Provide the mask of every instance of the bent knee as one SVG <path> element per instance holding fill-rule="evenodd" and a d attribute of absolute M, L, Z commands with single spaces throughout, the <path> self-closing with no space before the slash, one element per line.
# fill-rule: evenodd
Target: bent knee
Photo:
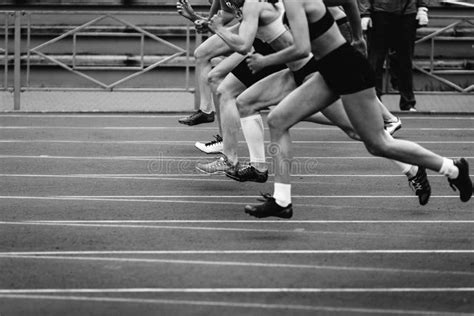
<path fill-rule="evenodd" d="M 366 140 L 364 142 L 365 146 L 367 149 L 372 155 L 382 157 L 387 156 L 390 150 L 390 146 L 387 140 L 380 138 L 382 139 L 378 139 Z"/>
<path fill-rule="evenodd" d="M 207 76 L 207 80 L 208 82 L 216 87 L 221 81 L 222 83 L 223 76 L 224 75 L 220 72 L 213 69 L 213 70 L 210 71 Z"/>
<path fill-rule="evenodd" d="M 197 47 L 194 52 L 194 56 L 196 60 L 196 61 L 209 60 L 213 57 L 215 57 L 212 55 L 212 51 L 211 51 L 205 47 Z"/>
<path fill-rule="evenodd" d="M 270 129 L 275 130 L 285 130 L 287 129 L 284 116 L 274 112 L 270 112 L 267 118 L 267 123 Z"/>
<path fill-rule="evenodd" d="M 245 98 L 237 97 L 236 101 L 236 105 L 238 110 L 241 117 L 246 117 L 251 115 L 254 114 L 255 111 L 251 108 L 250 104 Z"/>

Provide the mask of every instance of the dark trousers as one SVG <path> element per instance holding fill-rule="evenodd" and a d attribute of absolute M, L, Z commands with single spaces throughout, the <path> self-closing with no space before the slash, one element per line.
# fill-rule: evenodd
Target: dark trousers
<path fill-rule="evenodd" d="M 375 12 L 371 15 L 373 26 L 369 30 L 367 34 L 368 38 L 368 53 L 369 61 L 375 70 L 376 76 L 376 91 L 378 96 L 381 97 L 383 93 L 383 77 L 384 71 L 383 66 L 389 50 L 393 50 L 397 62 L 395 68 L 391 70 L 396 74 L 400 96 L 400 110 L 406 110 L 415 106 L 416 102 L 413 90 L 413 78 L 412 63 L 414 52 L 414 44 L 416 37 L 417 21 L 414 14 L 400 15 L 383 12 Z"/>

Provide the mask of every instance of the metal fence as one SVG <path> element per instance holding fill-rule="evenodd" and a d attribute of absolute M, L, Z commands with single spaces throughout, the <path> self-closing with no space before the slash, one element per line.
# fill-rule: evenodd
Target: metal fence
<path fill-rule="evenodd" d="M 430 41 L 430 57 L 428 70 L 422 65 L 415 63 L 413 64 L 414 68 L 424 74 L 449 86 L 456 91 L 463 93 L 474 91 L 474 83 L 466 87 L 462 87 L 451 81 L 443 77 L 443 74 L 465 74 L 474 75 L 474 70 L 450 70 L 452 71 L 435 70 L 435 58 L 436 44 L 438 39 L 445 39 L 442 34 L 449 30 L 456 30 L 457 27 L 464 25 L 474 25 L 474 16 L 457 16 L 455 21 L 446 26 L 439 29 L 434 32 L 419 39 L 414 44 L 419 44 Z M 453 20 L 453 16 L 436 16 L 436 19 L 447 20 Z M 474 38 L 470 37 L 467 40 L 474 42 Z M 474 52 L 474 45 L 472 48 Z"/>
<path fill-rule="evenodd" d="M 175 17 L 177 13 L 165 12 L 141 11 L 113 11 L 95 12 L 79 10 L 52 11 L 43 10 L 39 11 L 1 11 L 0 16 L 3 16 L 4 24 L 4 33 L 3 48 L 0 43 L 0 52 L 4 70 L 1 89 L 14 92 L 14 110 L 20 110 L 20 91 L 78 90 L 97 91 L 171 91 L 194 92 L 193 84 L 194 80 L 190 75 L 190 69 L 193 65 L 191 42 L 191 38 L 195 38 L 195 45 L 199 45 L 202 39 L 201 34 L 196 34 L 194 28 L 182 18 L 183 23 L 175 26 L 185 31 L 185 47 L 178 46 L 149 31 L 144 27 L 129 21 L 123 17 L 130 16 L 152 16 L 156 18 L 171 16 Z M 124 65 L 118 65 L 85 66 L 78 63 L 77 41 L 78 37 L 91 37 L 96 38 L 105 36 L 112 38 L 133 38 L 138 41 L 139 51 L 138 56 L 128 56 L 121 61 Z M 32 60 L 43 60 L 72 74 L 83 78 L 93 84 L 94 88 L 72 88 L 48 86 L 30 86 L 31 68 Z M 153 88 L 122 88 L 122 84 L 167 64 L 179 57 L 184 60 L 185 77 L 183 86 L 172 88 L 157 87 Z M 52 14 L 81 17 L 88 16 L 87 20 L 76 26 L 64 26 L 65 32 L 32 47 L 32 17 L 45 16 Z M 66 38 L 72 38 L 72 50 L 67 61 L 57 56 L 43 52 L 42 50 Z M 110 84 L 87 74 L 87 70 L 114 71 L 118 70 L 130 73 Z M 165 56 L 145 56 L 145 39 L 166 47 L 174 52 Z M 94 30 L 100 22 L 106 19 L 120 25 L 122 30 L 114 30 L 107 32 Z M 13 65 L 13 84 L 9 78 Z M 131 60 L 136 65 L 132 66 L 127 65 Z M 24 34 L 26 34 L 26 44 L 24 44 Z M 13 49 L 9 44 L 13 39 Z"/>
<path fill-rule="evenodd" d="M 0 41 L 0 60 L 3 59 L 3 80 L 0 80 L 0 90 L 13 92 L 14 111 L 21 108 L 20 96 L 21 91 L 38 90 L 82 90 L 86 88 L 40 87 L 30 85 L 31 63 L 33 59 L 46 61 L 76 76 L 82 77 L 95 85 L 94 90 L 101 91 L 112 91 L 127 90 L 140 91 L 142 88 L 121 88 L 122 84 L 160 67 L 175 59 L 185 57 L 185 85 L 173 89 L 156 87 L 152 89 L 148 88 L 149 91 L 172 91 L 195 92 L 195 103 L 199 93 L 193 89 L 195 78 L 190 76 L 190 71 L 193 61 L 190 55 L 191 47 L 191 38 L 195 39 L 195 46 L 199 45 L 202 39 L 201 35 L 196 33 L 191 24 L 182 19 L 182 27 L 185 31 L 185 47 L 180 47 L 152 33 L 145 28 L 127 20 L 126 16 L 151 16 L 157 17 L 176 16 L 175 12 L 131 11 L 121 10 L 111 11 L 57 10 L 52 11 L 40 10 L 26 11 L 0 11 L 0 15 L 4 22 L 0 27 L 4 32 L 3 41 Z M 93 37 L 91 36 L 134 37 L 139 43 L 140 53 L 134 57 L 135 66 L 83 66 L 76 61 L 78 57 L 76 44 L 79 37 Z M 49 14 L 76 16 L 94 16 L 76 26 L 71 26 L 61 34 L 32 47 L 31 43 L 33 22 L 31 17 L 45 16 Z M 473 25 L 474 17 L 470 16 L 450 17 L 437 16 L 436 18 L 456 20 L 456 21 L 418 40 L 417 44 L 430 41 L 431 55 L 429 67 L 415 63 L 413 67 L 422 73 L 451 87 L 456 91 L 463 93 L 474 91 L 474 85 L 462 87 L 444 78 L 442 72 L 435 70 L 434 64 L 435 60 L 436 41 L 446 30 L 453 29 L 462 24 Z M 66 38 L 72 38 L 72 46 L 71 59 L 67 61 L 44 52 L 41 50 Z M 144 39 L 153 41 L 174 50 L 173 53 L 161 58 L 150 59 L 144 52 Z M 114 71 L 119 70 L 133 72 L 111 83 L 104 82 L 87 74 L 86 70 L 100 70 L 105 71 Z M 126 28 L 128 31 L 100 32 L 92 30 L 97 24 L 105 19 L 109 19 Z M 474 74 L 474 70 L 462 70 L 465 72 Z M 25 39 L 26 33 L 26 44 L 21 41 Z"/>

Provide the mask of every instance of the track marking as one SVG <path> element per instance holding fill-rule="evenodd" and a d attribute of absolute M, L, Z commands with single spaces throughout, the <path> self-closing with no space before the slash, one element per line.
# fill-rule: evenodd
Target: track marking
<path fill-rule="evenodd" d="M 470 276 L 474 276 L 474 272 L 454 271 L 433 270 L 425 269 L 409 269 L 389 268 L 338 266 L 319 265 L 297 264 L 273 263 L 252 262 L 230 261 L 187 260 L 167 259 L 128 258 L 93 257 L 63 256 L 20 255 L 6 255 L 0 253 L 0 258 L 19 259 L 25 259 L 77 261 L 108 261 L 126 263 L 146 263 L 169 264 L 196 265 L 221 266 L 230 266 L 234 267 L 239 266 L 243 267 L 266 268 L 299 269 L 346 271 L 388 273 L 427 274 L 431 274 L 438 275 L 443 274 L 447 275 Z"/>
<path fill-rule="evenodd" d="M 184 113 L 179 115 L 175 114 L 143 114 L 139 115 L 135 114 L 105 114 L 101 113 L 93 114 L 85 114 L 81 113 L 71 114 L 52 114 L 45 112 L 40 112 L 32 114 L 27 113 L 21 114 L 0 112 L 0 117 L 8 117 L 31 118 L 42 118 L 40 119 L 49 118 L 139 118 L 143 119 L 160 118 L 181 118 L 187 114 Z M 474 120 L 474 117 L 467 115 L 446 115 L 440 114 L 434 115 L 430 115 L 416 116 L 404 116 L 402 117 L 405 121 L 406 119 L 411 120 L 444 120 L 448 119 L 453 120 Z"/>
<path fill-rule="evenodd" d="M 10 196 L 0 196 L 0 199 L 31 199 L 60 200 L 87 200 L 89 199 L 110 200 L 145 199 L 162 199 L 166 202 L 166 199 L 174 199 L 178 198 L 189 199 L 195 198 L 200 199 L 206 199 L 211 198 L 211 199 L 234 198 L 243 198 L 248 199 L 253 198 L 257 198 L 260 196 L 252 195 L 205 195 L 207 196 L 199 195 L 180 195 L 182 196 L 164 195 L 160 196 L 156 195 L 151 195 L 121 196 L 117 195 L 113 196 Z M 337 199 L 346 198 L 350 199 L 355 198 L 385 199 L 390 198 L 398 199 L 415 198 L 411 195 L 390 196 L 380 195 L 293 195 L 293 198 L 313 198 L 317 199 L 322 198 Z M 452 195 L 448 196 L 432 196 L 430 197 L 443 198 L 460 198 L 456 195 Z"/>
<path fill-rule="evenodd" d="M 386 249 L 373 249 L 361 250 L 352 249 L 336 250 L 332 249 L 324 250 L 286 250 L 282 249 L 278 250 L 267 250 L 263 249 L 261 250 L 118 250 L 96 251 L 46 251 L 0 252 L 3 255 L 171 255 L 169 254 L 178 255 L 229 255 L 240 254 L 247 255 L 282 254 L 305 255 L 318 255 L 322 254 L 343 255 L 360 255 L 385 254 L 389 255 L 394 254 L 426 254 L 430 255 L 439 254 L 474 254 L 474 249 Z"/>
<path fill-rule="evenodd" d="M 212 155 L 206 156 L 62 156 L 40 155 L 0 155 L 0 159 L 68 159 L 91 160 L 180 160 L 178 161 L 210 160 L 214 159 Z M 334 156 L 295 156 L 294 160 L 302 159 L 309 160 L 342 160 L 349 159 L 347 160 L 361 159 L 365 160 L 372 159 L 377 159 L 386 160 L 382 158 L 373 156 Z M 249 160 L 249 157 L 243 156 L 242 155 L 241 160 Z M 474 159 L 474 156 L 463 156 L 467 159 Z M 266 160 L 270 161 L 273 159 L 269 156 Z"/>
<path fill-rule="evenodd" d="M 83 140 L 49 140 L 45 139 L 35 140 L 25 140 L 5 139 L 1 139 L 0 143 L 16 143 L 14 144 L 23 143 L 59 143 L 82 144 L 129 144 L 152 145 L 164 144 L 181 145 L 185 145 L 194 144 L 196 141 L 182 141 L 177 140 L 161 141 L 125 140 L 120 141 L 114 140 L 103 141 Z M 294 144 L 355 144 L 359 146 L 363 146 L 363 143 L 354 140 L 342 141 L 297 141 L 295 140 L 291 142 Z M 416 141 L 417 143 L 422 144 L 473 144 L 474 141 Z M 238 141 L 239 144 L 245 144 L 245 141 Z M 270 143 L 270 141 L 265 141 L 266 144 Z"/>
<path fill-rule="evenodd" d="M 37 129 L 51 130 L 120 130 L 177 130 L 195 133 L 197 130 L 206 131 L 210 130 L 215 131 L 216 127 L 198 127 L 191 129 L 179 126 L 168 126 L 170 127 L 162 126 L 93 126 L 89 127 L 85 126 L 23 126 L 13 125 L 11 126 L 0 126 L 0 129 L 9 130 L 39 130 Z M 403 130 L 426 131 L 473 131 L 474 129 L 469 127 L 463 128 L 462 127 L 456 128 L 405 128 L 404 126 Z M 320 127 L 316 123 L 314 127 L 295 127 L 291 129 L 292 131 L 299 130 L 332 130 L 339 131 L 339 127 Z M 270 130 L 267 126 L 264 130 Z"/>
<path fill-rule="evenodd" d="M 188 177 L 201 178 L 198 180 L 205 180 L 211 178 L 217 178 L 210 175 L 201 173 L 199 174 L 158 174 L 150 173 L 148 174 L 0 174 L 0 177 L 27 177 L 50 178 L 102 178 L 125 179 L 154 179 L 173 178 L 173 180 L 178 180 L 183 178 L 181 177 Z M 378 174 L 352 174 L 348 175 L 340 174 L 336 175 L 330 174 L 326 174 L 322 175 L 318 174 L 295 174 L 291 176 L 298 177 L 345 177 L 343 178 L 352 177 L 379 177 L 383 176 L 384 178 L 391 177 L 401 177 L 406 178 L 406 175 L 398 174 L 388 174 L 384 175 Z M 434 175 L 430 175 L 430 177 L 443 177 L 442 175 L 436 174 Z M 229 180 L 225 178 L 227 182 Z"/>
<path fill-rule="evenodd" d="M 154 223 L 191 223 L 189 224 L 198 223 L 209 223 L 232 224 L 283 224 L 281 223 L 288 224 L 470 224 L 474 223 L 474 220 L 30 220 L 22 222 L 47 223 L 102 223 L 119 224 L 124 223 L 128 224 L 132 223 L 136 224 L 143 223 L 147 224 Z"/>
<path fill-rule="evenodd" d="M 13 225 L 20 226 L 24 225 L 35 226 L 54 226 L 77 227 L 81 227 L 88 228 L 92 227 L 101 228 L 133 228 L 148 229 L 171 230 L 211 231 L 240 232 L 267 233 L 290 234 L 324 235 L 334 235 L 351 238 L 355 236 L 371 238 L 372 237 L 380 238 L 382 237 L 386 238 L 393 237 L 393 235 L 386 232 L 382 233 L 370 233 L 366 232 L 362 233 L 342 231 L 343 232 L 333 231 L 328 231 L 310 230 L 298 228 L 290 230 L 286 229 L 263 229 L 259 228 L 255 229 L 249 228 L 208 227 L 186 226 L 163 226 L 153 225 L 111 224 L 62 223 L 46 222 L 26 222 L 0 221 L 0 225 Z M 403 236 L 397 234 L 398 238 L 416 237 L 425 236 L 422 234 L 403 234 Z"/>
<path fill-rule="evenodd" d="M 149 304 L 181 305 L 198 306 L 223 307 L 227 308 L 231 307 L 236 308 L 282 310 L 297 310 L 319 312 L 338 312 L 351 313 L 374 314 L 416 315 L 437 316 L 454 316 L 473 315 L 469 313 L 455 313 L 447 312 L 411 310 L 403 309 L 359 308 L 322 306 L 283 304 L 272 304 L 235 302 L 198 300 L 200 301 L 186 300 L 158 299 L 124 298 L 87 296 L 51 295 L 25 294 L 0 294 L 0 298 L 9 299 L 22 299 L 72 301 L 89 302 L 114 303 Z"/>
<path fill-rule="evenodd" d="M 43 294 L 70 293 L 142 293 L 447 293 L 474 292 L 474 287 L 442 287 L 436 288 L 414 287 L 408 287 L 404 288 L 99 288 L 95 289 L 89 288 L 59 289 L 0 289 L 0 294 L 35 294 L 39 293 Z"/>
<path fill-rule="evenodd" d="M 208 196 L 204 197 L 200 196 L 194 196 L 197 198 L 215 198 L 219 199 L 228 198 L 253 198 L 252 202 L 213 201 L 205 200 L 187 200 L 182 198 L 190 198 L 188 197 L 176 197 L 176 200 L 169 196 L 156 197 L 148 196 L 122 198 L 118 197 L 79 197 L 69 196 L 65 197 L 51 196 L 46 196 L 42 197 L 38 196 L 0 196 L 0 200 L 33 200 L 56 201 L 77 201 L 100 202 L 119 202 L 130 203 L 134 202 L 147 203 L 170 203 L 191 204 L 224 205 L 228 206 L 232 205 L 241 206 L 249 204 L 257 203 L 255 200 L 258 196 L 224 196 L 216 197 Z M 415 196 L 362 196 L 311 196 L 311 198 L 320 198 L 337 199 L 346 198 L 350 199 L 354 198 L 358 199 L 361 198 L 365 199 L 369 198 L 374 199 L 388 198 L 407 199 L 415 199 Z M 295 206 L 304 207 L 309 207 L 313 208 L 318 206 L 322 206 L 328 208 L 340 209 L 344 207 L 340 206 L 294 203 Z M 458 196 L 431 196 L 431 198 L 449 198 L 458 199 Z M 457 210 L 458 214 L 460 212 L 472 213 L 472 211 L 468 210 L 467 211 Z M 305 196 L 292 196 L 295 198 L 305 198 Z M 398 209 L 395 211 L 404 211 Z M 432 209 L 431 212 L 436 211 Z"/>

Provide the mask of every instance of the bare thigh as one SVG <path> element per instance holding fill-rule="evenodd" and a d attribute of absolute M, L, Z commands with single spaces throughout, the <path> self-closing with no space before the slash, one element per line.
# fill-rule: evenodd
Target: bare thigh
<path fill-rule="evenodd" d="M 208 38 L 203 42 L 195 49 L 194 56 L 199 59 L 204 59 L 209 60 L 214 57 L 223 55 L 228 54 L 232 51 L 228 45 L 218 36 L 214 34 Z"/>
<path fill-rule="evenodd" d="M 374 140 L 378 138 L 379 136 L 384 135 L 384 124 L 377 98 L 375 94 L 375 90 L 371 88 L 353 94 L 341 96 L 344 106 L 344 108 L 354 128 L 363 141 Z"/>
<path fill-rule="evenodd" d="M 338 97 L 328 87 L 319 73 L 314 73 L 300 86 L 287 95 L 270 113 L 268 118 L 269 122 L 273 120 L 272 125 L 278 127 L 278 129 L 287 129 L 311 115 L 322 110 L 334 102 Z"/>
<path fill-rule="evenodd" d="M 237 103 L 241 112 L 245 112 L 245 109 L 241 109 L 241 107 L 251 107 L 255 112 L 269 106 L 277 104 L 292 91 L 296 88 L 292 73 L 289 69 L 285 69 L 272 74 L 264 78 L 245 90 L 243 93 L 238 96 Z"/>
<path fill-rule="evenodd" d="M 224 96 L 225 99 L 234 98 L 235 98 L 240 94 L 246 89 L 246 87 L 236 76 L 231 73 L 229 73 L 220 84 L 218 88 L 218 93 L 223 96 Z M 221 104 L 221 106 L 226 106 L 223 104 Z"/>
<path fill-rule="evenodd" d="M 224 59 L 209 72 L 209 80 L 214 81 L 212 80 L 216 80 L 220 78 L 221 80 L 228 74 L 241 62 L 246 58 L 246 57 L 247 56 L 236 53 L 234 53 Z"/>

